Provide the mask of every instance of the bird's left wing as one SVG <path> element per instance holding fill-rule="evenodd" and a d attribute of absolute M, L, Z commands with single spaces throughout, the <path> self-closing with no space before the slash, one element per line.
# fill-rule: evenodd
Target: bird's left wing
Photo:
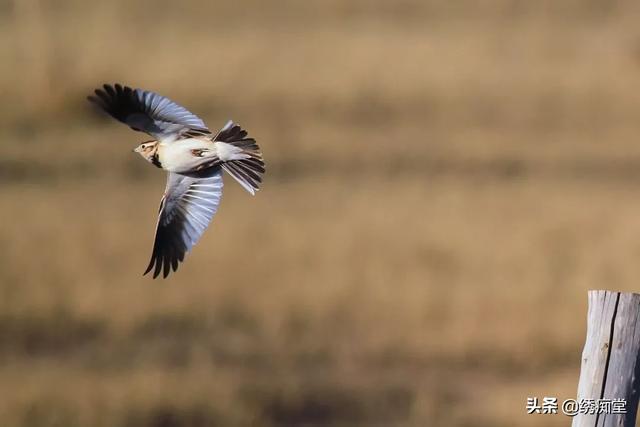
<path fill-rule="evenodd" d="M 221 168 L 217 167 L 209 169 L 198 174 L 188 175 L 169 173 L 166 190 L 161 203 L 154 244 L 150 262 L 144 274 L 148 273 L 154 268 L 153 277 L 156 278 L 162 271 L 163 277 L 167 277 L 171 270 L 176 271 L 179 263 L 183 261 L 185 254 L 196 244 L 214 216 L 220 203 L 223 185 Z"/>
<path fill-rule="evenodd" d="M 102 88 L 95 90 L 95 96 L 89 96 L 88 100 L 96 104 L 113 117 L 129 126 L 135 130 L 145 132 L 157 139 L 171 138 L 181 134 L 186 131 L 194 131 L 204 133 L 209 133 L 205 123 L 197 116 L 178 104 L 156 93 L 140 89 L 135 89 L 117 84 L 112 86 L 105 84 Z"/>

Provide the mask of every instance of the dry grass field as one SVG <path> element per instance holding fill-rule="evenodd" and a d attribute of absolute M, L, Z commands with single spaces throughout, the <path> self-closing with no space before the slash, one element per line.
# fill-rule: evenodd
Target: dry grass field
<path fill-rule="evenodd" d="M 629 0 L 348 1 L 204 2 L 0 0 L 0 244 L 0 426 L 118 426 L 179 427 L 214 426 L 565 426 L 571 421 L 563 415 L 525 415 L 527 396 L 575 397 L 586 319 L 586 290 L 596 288 L 637 291 L 640 280 L 640 3 Z M 144 136 L 94 113 L 83 98 L 102 82 L 120 82 L 157 91 L 187 106 L 214 128 L 231 118 L 244 125 L 263 147 L 268 170 L 263 189 L 253 198 L 228 179 L 221 209 L 207 233 L 177 273 L 164 281 L 141 276 L 150 253 L 157 208 L 166 177 L 130 151 Z"/>

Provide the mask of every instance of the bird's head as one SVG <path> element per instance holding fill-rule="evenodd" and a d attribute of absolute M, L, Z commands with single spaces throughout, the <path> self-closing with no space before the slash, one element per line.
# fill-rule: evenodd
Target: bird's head
<path fill-rule="evenodd" d="M 138 145 L 133 151 L 141 155 L 142 157 L 151 162 L 153 161 L 153 157 L 156 155 L 158 147 L 158 141 L 147 141 Z"/>

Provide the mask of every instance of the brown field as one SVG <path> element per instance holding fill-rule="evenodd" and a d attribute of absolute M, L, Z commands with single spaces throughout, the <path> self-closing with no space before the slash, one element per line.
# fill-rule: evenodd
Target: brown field
<path fill-rule="evenodd" d="M 381 1 L 177 2 L 102 2 L 17 0 L 0 2 L 0 191 L 0 426 L 138 426 L 161 427 L 230 426 L 566 426 L 571 421 L 563 415 L 525 415 L 528 396 L 575 397 L 586 318 L 586 291 L 595 288 L 634 291 L 640 284 L 640 34 L 638 2 L 594 0 Z M 261 144 L 269 168 L 262 192 L 252 198 L 228 178 L 222 206 L 213 224 L 177 274 L 163 281 L 140 276 L 148 260 L 164 175 L 129 151 L 145 137 L 94 113 L 83 99 L 101 82 L 121 82 L 158 91 L 182 103 L 216 128 L 230 118 L 242 123 Z"/>

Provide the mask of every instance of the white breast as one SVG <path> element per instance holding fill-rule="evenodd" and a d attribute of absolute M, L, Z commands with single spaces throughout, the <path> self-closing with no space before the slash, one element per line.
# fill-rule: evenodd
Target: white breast
<path fill-rule="evenodd" d="M 202 163 L 203 157 L 195 156 L 191 150 L 206 150 L 204 154 L 205 157 L 215 156 L 215 146 L 211 141 L 197 138 L 190 138 L 167 143 L 159 143 L 158 156 L 163 169 L 173 172 L 182 173 L 192 171 L 198 164 Z"/>

